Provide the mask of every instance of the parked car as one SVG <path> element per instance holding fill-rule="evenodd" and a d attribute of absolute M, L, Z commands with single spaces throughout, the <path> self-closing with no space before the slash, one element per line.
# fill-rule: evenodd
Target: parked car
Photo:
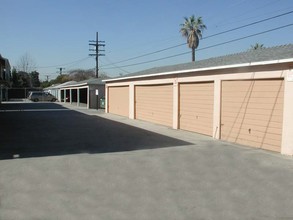
<path fill-rule="evenodd" d="M 39 91 L 33 91 L 29 93 L 28 99 L 34 102 L 43 101 L 48 101 L 55 102 L 57 100 L 55 96 L 51 95 L 50 93 Z"/>

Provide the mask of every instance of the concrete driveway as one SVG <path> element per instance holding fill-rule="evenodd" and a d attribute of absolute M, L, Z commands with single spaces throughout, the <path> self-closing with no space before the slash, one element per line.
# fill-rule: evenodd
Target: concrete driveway
<path fill-rule="evenodd" d="M 62 219 L 140 219 L 240 219 L 293 219 L 293 159 L 261 150 L 243 147 L 213 140 L 211 138 L 187 132 L 174 130 L 145 122 L 129 120 L 115 115 L 104 114 L 94 110 L 70 109 L 70 106 L 47 103 L 32 103 L 1 106 L 0 111 L 0 138 L 0 220 Z"/>

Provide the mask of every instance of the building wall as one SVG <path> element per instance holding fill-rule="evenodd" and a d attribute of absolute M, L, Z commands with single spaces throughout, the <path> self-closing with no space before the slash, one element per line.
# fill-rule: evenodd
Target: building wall
<path fill-rule="evenodd" d="M 178 123 L 179 105 L 178 96 L 179 90 L 178 88 L 181 83 L 202 82 L 214 82 L 214 95 L 213 118 L 213 136 L 216 140 L 220 138 L 221 119 L 221 99 L 222 81 L 229 80 L 243 80 L 266 79 L 284 79 L 284 104 L 281 153 L 284 154 L 293 155 L 293 114 L 292 116 L 293 108 L 293 71 L 291 70 L 293 67 L 292 63 L 290 64 L 284 64 L 264 65 L 252 67 L 246 67 L 217 70 L 206 71 L 176 75 L 152 77 L 121 81 L 122 82 L 106 82 L 106 93 L 109 86 L 129 86 L 129 118 L 134 119 L 135 117 L 135 103 L 135 94 L 134 90 L 136 85 L 156 85 L 169 83 L 173 83 L 173 129 L 179 129 Z M 106 112 L 108 112 L 107 106 L 108 100 L 106 100 Z"/>
<path fill-rule="evenodd" d="M 105 97 L 105 86 L 103 85 L 90 85 L 90 95 L 89 93 L 90 99 L 90 103 L 89 108 L 94 109 L 99 109 L 100 107 L 100 99 Z M 98 90 L 98 95 L 96 95 L 96 90 Z"/>

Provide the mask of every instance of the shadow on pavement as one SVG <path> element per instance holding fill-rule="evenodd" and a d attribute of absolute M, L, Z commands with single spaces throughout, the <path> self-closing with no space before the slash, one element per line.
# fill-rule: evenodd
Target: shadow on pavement
<path fill-rule="evenodd" d="M 10 104 L 4 107 L 7 111 L 0 112 L 0 159 L 5 159 L 35 157 L 88 153 L 92 154 L 99 153 L 118 152 L 169 147 L 187 145 L 191 144 L 190 143 L 124 124 L 95 116 L 90 116 L 74 111 L 58 111 L 67 109 L 55 103 L 28 103 L 24 104 Z M 9 111 L 9 109 L 17 110 L 21 108 L 27 110 L 33 109 L 41 111 Z"/>
<path fill-rule="evenodd" d="M 30 110 L 37 110 L 54 109 L 66 109 L 66 108 L 62 106 L 55 103 L 47 102 L 35 102 L 37 103 L 31 102 L 5 102 L 4 104 L 0 104 L 0 111 L 8 111 L 17 110 L 21 111 Z"/>

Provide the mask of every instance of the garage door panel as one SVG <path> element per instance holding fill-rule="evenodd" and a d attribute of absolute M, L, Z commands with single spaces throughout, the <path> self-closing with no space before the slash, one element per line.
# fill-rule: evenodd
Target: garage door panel
<path fill-rule="evenodd" d="M 233 86 L 231 83 L 230 86 L 222 89 L 227 90 L 234 90 L 234 88 L 238 88 L 237 91 L 242 91 L 253 86 L 256 86 L 259 87 L 254 90 L 260 90 L 262 91 L 267 89 L 265 88 L 269 88 L 273 86 L 275 88 L 279 88 L 283 89 L 282 87 L 282 83 L 280 80 L 279 83 L 276 83 L 274 79 L 267 79 L 265 80 L 250 80 L 236 81 L 232 81 L 234 82 Z M 259 86 L 264 87 L 264 89 L 260 89 Z M 229 81 L 224 81 L 227 82 Z M 231 80 L 230 82 L 232 82 Z"/>
<path fill-rule="evenodd" d="M 191 95 L 186 95 L 184 98 L 187 100 L 191 101 L 195 101 L 195 100 L 199 103 L 203 102 L 204 103 L 210 103 L 210 101 L 213 97 L 213 95 L 209 96 L 205 94 L 199 95 L 201 94 L 194 94 L 196 95 L 189 94 Z"/>
<path fill-rule="evenodd" d="M 271 109 L 252 108 L 248 108 L 246 109 L 242 108 L 240 111 L 233 114 L 240 114 L 244 116 L 245 118 L 245 116 L 250 114 L 259 115 L 281 115 L 283 114 L 283 110 L 279 108 L 278 109 L 274 109 L 272 106 L 273 110 Z M 226 112 L 229 114 L 229 111 Z M 232 111 L 231 113 L 233 113 Z"/>
<path fill-rule="evenodd" d="M 191 108 L 194 107 L 201 109 L 208 109 L 208 111 L 211 107 L 212 109 L 213 103 L 199 103 L 195 101 L 196 102 L 190 102 L 186 100 L 185 99 L 185 103 L 179 103 L 181 104 L 181 108 L 186 108 L 188 110 L 191 106 Z"/>
<path fill-rule="evenodd" d="M 233 95 L 237 95 L 238 97 L 243 99 L 244 98 L 248 99 L 255 98 L 256 101 L 258 97 L 259 98 L 271 99 L 272 103 L 274 100 L 275 97 L 276 99 L 278 91 L 269 91 L 265 92 L 251 93 L 248 94 L 246 93 L 240 93 L 238 92 Z M 232 94 L 227 92 L 228 93 L 222 94 L 225 95 L 225 98 L 233 98 L 233 96 Z M 281 90 L 280 92 L 282 92 Z"/>
<path fill-rule="evenodd" d="M 263 149 L 273 151 L 280 152 L 280 149 L 279 145 L 273 145 L 271 144 L 263 143 L 261 147 Z"/>
<path fill-rule="evenodd" d="M 210 82 L 205 83 L 192 83 L 180 84 L 179 87 L 180 91 L 179 92 L 179 128 L 185 130 L 191 131 L 207 135 L 212 136 L 213 124 L 213 115 L 214 93 L 214 84 Z"/>
<path fill-rule="evenodd" d="M 205 120 L 211 120 L 212 122 L 212 118 L 210 116 L 213 112 L 209 110 L 209 112 L 207 111 L 201 110 L 203 111 L 197 111 L 196 113 L 191 111 L 192 110 L 186 111 L 184 113 L 184 117 L 181 116 L 183 115 L 179 115 L 181 118 L 182 121 L 184 119 L 189 120 L 194 118 L 195 119 L 203 118 Z"/>
<path fill-rule="evenodd" d="M 109 87 L 108 92 L 108 102 L 109 113 L 115 114 L 127 117 L 129 116 L 129 87 L 127 86 L 124 86 L 120 87 Z"/>
<path fill-rule="evenodd" d="M 274 104 L 277 105 L 273 108 L 275 109 L 279 109 L 281 110 L 283 109 L 281 104 L 283 103 L 278 102 L 280 103 L 273 103 L 275 104 L 267 103 L 249 103 L 249 107 L 251 108 L 260 109 L 268 109 L 272 108 Z M 241 107 L 239 103 L 235 103 L 233 102 L 231 103 L 227 103 L 224 107 L 223 105 L 223 110 L 225 110 L 229 111 L 231 109 L 235 109 L 236 108 L 241 109 Z M 247 103 L 243 103 L 243 105 L 247 106 L 248 103 L 246 102 Z M 236 110 L 233 110 L 233 111 L 234 112 Z"/>
<path fill-rule="evenodd" d="M 280 121 L 278 120 L 282 119 L 282 111 L 273 112 L 272 114 L 258 114 L 250 113 L 250 114 L 242 112 L 231 112 L 231 110 L 230 110 L 226 112 L 224 116 L 222 116 L 222 119 L 230 121 L 241 120 L 245 117 L 245 119 L 249 120 L 253 120 L 268 121 L 266 120 L 275 121 Z M 224 111 L 223 109 L 222 111 Z"/>
<path fill-rule="evenodd" d="M 275 80 L 259 80 L 237 81 L 222 81 L 222 88 L 221 125 L 221 139 L 251 146 L 256 147 L 280 151 L 282 131 L 283 109 L 283 80 L 273 79 Z"/>
<path fill-rule="evenodd" d="M 261 131 L 265 131 L 269 129 L 280 130 L 281 130 L 280 126 L 282 125 L 278 122 L 259 121 L 255 120 L 247 120 L 243 121 L 239 119 L 240 120 L 228 121 L 224 124 L 222 124 L 222 128 L 225 129 L 225 127 L 227 127 L 231 129 L 233 128 L 234 129 L 243 128 L 249 130 L 247 129 L 252 129 L 252 127 L 256 130 Z"/>
<path fill-rule="evenodd" d="M 265 135 L 268 135 L 268 139 L 271 139 L 276 140 L 276 138 L 280 138 L 279 137 L 282 133 L 282 131 L 280 129 L 274 128 L 267 129 L 263 128 L 259 128 L 258 130 L 254 129 L 255 130 L 250 130 L 250 133 L 249 131 L 249 127 L 248 129 L 240 128 L 233 128 L 233 130 L 229 129 L 223 129 L 222 132 L 225 132 L 226 136 L 222 135 L 223 138 L 226 138 L 230 136 L 236 136 L 242 134 L 244 134 L 250 137 L 256 136 L 261 137 Z"/>
<path fill-rule="evenodd" d="M 213 121 L 209 120 L 196 120 L 196 124 L 194 123 L 192 124 L 187 122 L 190 122 L 186 120 L 182 120 L 182 123 L 186 123 L 186 127 L 185 125 L 186 129 L 188 127 L 198 128 L 197 127 L 200 129 L 209 130 L 209 127 L 206 126 L 207 123 L 211 123 Z"/>
<path fill-rule="evenodd" d="M 195 96 L 193 98 L 187 99 L 184 97 L 184 102 L 180 102 L 181 106 L 184 107 L 189 108 L 187 107 L 195 105 L 197 106 L 201 106 L 205 107 L 207 105 L 213 106 L 213 101 L 210 99 L 213 99 L 213 97 L 205 97 L 210 100 L 205 100 L 205 99 L 201 97 L 201 99 L 200 99 Z"/>
<path fill-rule="evenodd" d="M 172 126 L 173 122 L 172 123 L 173 117 L 173 86 L 169 84 L 170 85 L 161 85 L 139 86 L 135 86 L 135 114 L 136 119 L 144 120 L 147 121 L 168 126 Z"/>
<path fill-rule="evenodd" d="M 241 135 L 236 137 L 230 136 L 227 140 L 227 141 L 232 142 L 236 142 L 239 144 L 241 144 L 249 146 L 253 146 L 258 148 L 267 149 L 265 150 L 279 151 L 279 141 L 277 140 L 270 140 L 266 138 L 265 137 L 262 142 L 262 137 L 257 140 L 254 140 L 246 136 L 241 136 Z"/>
<path fill-rule="evenodd" d="M 277 101 L 277 97 L 269 98 L 263 97 L 265 98 L 259 97 L 248 97 L 244 98 L 238 97 L 239 98 L 231 97 L 224 97 L 226 98 L 222 98 L 222 101 L 232 102 L 235 103 L 239 103 L 237 104 L 242 105 L 248 102 L 251 103 L 261 103 L 266 104 L 273 103 L 283 103 L 278 100 Z"/>

